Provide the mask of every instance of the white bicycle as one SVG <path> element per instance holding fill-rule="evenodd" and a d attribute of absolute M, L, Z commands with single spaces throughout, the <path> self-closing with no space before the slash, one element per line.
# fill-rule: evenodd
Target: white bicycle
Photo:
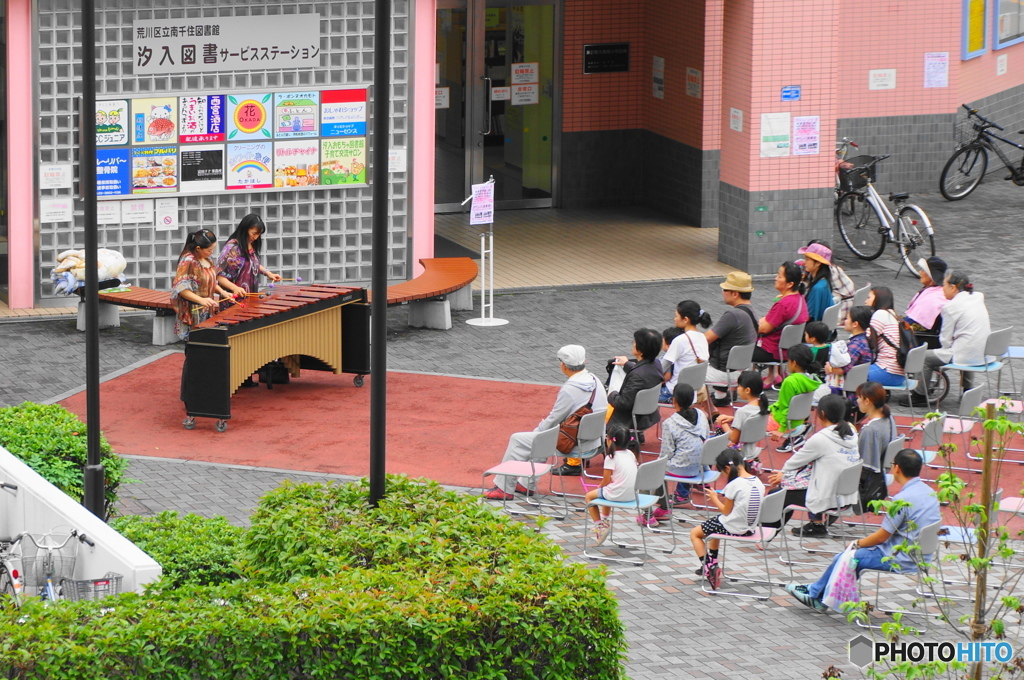
<path fill-rule="evenodd" d="M 875 165 L 890 155 L 879 156 L 860 156 L 843 162 L 839 171 L 841 182 L 840 192 L 835 204 L 835 221 L 844 242 L 859 259 L 874 260 L 880 256 L 889 242 L 896 245 L 907 268 L 917 276 L 916 258 L 935 256 L 934 230 L 929 218 L 921 208 L 908 202 L 909 193 L 891 193 L 888 198 L 894 205 L 893 213 L 874 187 Z"/>

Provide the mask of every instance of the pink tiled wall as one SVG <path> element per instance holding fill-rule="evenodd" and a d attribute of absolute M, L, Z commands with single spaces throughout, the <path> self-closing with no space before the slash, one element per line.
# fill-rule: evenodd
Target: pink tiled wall
<path fill-rule="evenodd" d="M 686 73 L 688 67 L 701 71 L 705 86 L 707 81 L 704 63 L 705 41 L 704 24 L 705 0 L 678 0 L 668 3 L 657 0 L 648 0 L 645 7 L 645 53 L 642 61 L 638 64 L 642 83 L 641 96 L 643 103 L 643 127 L 658 134 L 696 148 L 702 148 L 703 118 L 706 93 L 699 99 L 686 94 Z M 654 55 L 665 59 L 665 90 L 663 99 L 655 98 L 652 93 L 652 72 Z"/>
<path fill-rule="evenodd" d="M 954 107 L 1024 84 L 1024 42 L 999 50 L 991 50 L 987 53 L 973 59 L 961 62 L 959 70 L 959 85 L 957 95 L 951 103 Z M 996 75 L 998 57 L 1005 54 L 1007 58 L 1007 72 L 1001 76 Z"/>

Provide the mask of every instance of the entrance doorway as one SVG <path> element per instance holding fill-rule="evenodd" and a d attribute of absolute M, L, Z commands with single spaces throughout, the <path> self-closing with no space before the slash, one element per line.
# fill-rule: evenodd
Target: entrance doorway
<path fill-rule="evenodd" d="M 437 25 L 435 168 L 435 213 L 462 212 L 462 202 L 470 193 L 471 185 L 495 178 L 496 209 L 551 207 L 555 190 L 555 160 L 557 156 L 560 100 L 557 83 L 561 59 L 556 47 L 556 36 L 561 34 L 554 0 L 438 0 Z"/>

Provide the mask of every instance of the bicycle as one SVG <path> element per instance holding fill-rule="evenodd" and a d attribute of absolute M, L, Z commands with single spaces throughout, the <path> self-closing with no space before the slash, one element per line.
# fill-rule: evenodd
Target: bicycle
<path fill-rule="evenodd" d="M 73 575 L 79 542 L 92 546 L 96 545 L 84 534 L 79 534 L 77 530 L 73 530 L 60 541 L 60 534 L 35 535 L 27 533 L 22 534 L 17 538 L 22 541 L 22 549 L 21 562 L 24 587 L 30 590 L 29 594 L 37 595 L 45 601 L 52 602 L 65 599 L 65 585 L 71 581 Z"/>
<path fill-rule="evenodd" d="M 935 256 L 934 230 L 929 218 L 921 208 L 908 202 L 909 193 L 890 193 L 889 199 L 895 206 L 895 215 L 888 207 L 876 190 L 874 184 L 877 163 L 890 157 L 885 156 L 860 156 L 841 163 L 837 161 L 841 193 L 835 201 L 835 221 L 844 242 L 857 257 L 864 260 L 874 260 L 880 256 L 889 242 L 896 245 L 906 267 L 916 276 L 919 271 L 912 254 L 920 248 L 924 257 Z"/>
<path fill-rule="evenodd" d="M 947 200 L 954 201 L 963 199 L 973 192 L 981 182 L 987 170 L 989 151 L 995 153 L 1010 173 L 1004 180 L 1012 180 L 1017 186 L 1024 186 L 1024 154 L 1016 167 L 995 141 L 1000 141 L 1024 152 L 1024 146 L 991 132 L 992 127 L 1002 132 L 1006 129 L 983 117 L 976 109 L 972 109 L 965 104 L 962 107 L 968 111 L 967 117 L 958 121 L 956 130 L 958 138 L 957 149 L 947 162 L 940 175 L 940 191 Z M 973 139 L 966 140 L 969 125 L 975 132 Z M 971 118 L 976 118 L 979 122 L 973 122 Z"/>

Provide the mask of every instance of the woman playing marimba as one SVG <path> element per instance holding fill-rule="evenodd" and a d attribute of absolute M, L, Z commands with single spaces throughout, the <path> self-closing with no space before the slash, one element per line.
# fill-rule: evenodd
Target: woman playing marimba
<path fill-rule="evenodd" d="M 221 303 L 213 297 L 218 294 L 225 299 L 235 294 L 245 295 L 245 291 L 220 273 L 211 259 L 217 239 L 213 231 L 201 229 L 189 234 L 179 259 L 170 296 L 176 307 L 175 333 L 184 340 L 188 339 L 189 330 L 218 311 Z"/>
<path fill-rule="evenodd" d="M 281 280 L 281 276 L 270 271 L 261 265 L 260 256 L 262 242 L 261 236 L 267 230 L 263 221 L 257 214 L 247 214 L 240 222 L 225 244 L 218 259 L 218 266 L 222 275 L 249 293 L 257 293 L 259 289 L 259 276 L 263 274 L 276 283 Z"/>

